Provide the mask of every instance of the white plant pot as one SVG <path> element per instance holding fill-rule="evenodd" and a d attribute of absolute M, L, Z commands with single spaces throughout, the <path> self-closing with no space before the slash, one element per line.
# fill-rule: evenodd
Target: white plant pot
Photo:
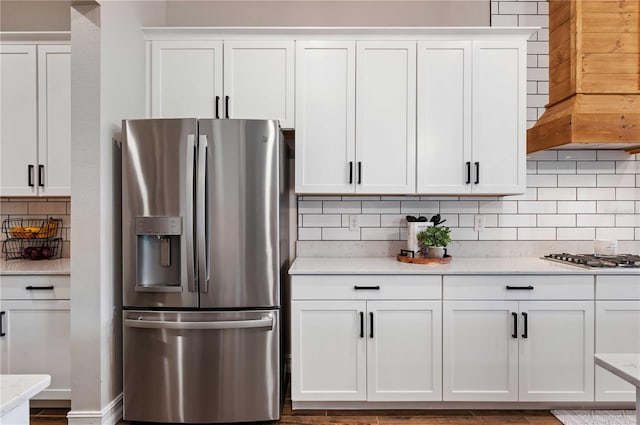
<path fill-rule="evenodd" d="M 428 247 L 427 257 L 430 258 L 443 258 L 445 253 L 445 248 L 443 247 Z"/>

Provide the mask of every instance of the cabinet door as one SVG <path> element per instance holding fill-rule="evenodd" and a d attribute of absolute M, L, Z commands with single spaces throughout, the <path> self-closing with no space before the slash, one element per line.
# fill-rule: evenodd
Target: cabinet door
<path fill-rule="evenodd" d="M 2 354 L 0 373 L 5 374 L 51 374 L 51 385 L 33 398 L 40 399 L 71 399 L 70 382 L 70 321 L 69 300 L 39 300 L 37 301 L 4 301 L 0 303 L 0 311 L 6 312 L 2 319 L 4 335 L 0 339 L 2 346 L 0 350 Z"/>
<path fill-rule="evenodd" d="M 279 119 L 281 128 L 294 128 L 294 41 L 224 41 L 224 84 L 225 106 L 225 116 L 230 118 L 247 119 Z"/>
<path fill-rule="evenodd" d="M 356 86 L 356 133 L 357 193 L 402 194 L 415 193 L 415 178 L 416 64 L 416 42 L 390 42 L 378 41 L 376 42 L 358 42 L 356 58 L 357 65 Z"/>
<path fill-rule="evenodd" d="M 444 301 L 443 306 L 443 401 L 518 401 L 518 340 L 515 333 L 513 313 L 518 314 L 518 305 L 516 301 Z"/>
<path fill-rule="evenodd" d="M 70 196 L 70 141 L 71 137 L 70 104 L 70 45 L 40 45 L 38 49 L 38 83 L 39 115 L 38 155 L 39 161 L 36 179 L 40 195 L 51 196 Z"/>
<path fill-rule="evenodd" d="M 472 184 L 474 193 L 485 194 L 510 194 L 525 192 L 526 164 L 526 42 L 506 41 L 474 41 L 473 45 L 472 120 L 473 147 L 472 156 Z"/>
<path fill-rule="evenodd" d="M 216 112 L 222 118 L 222 41 L 153 41 L 151 51 L 151 118 L 216 118 Z"/>
<path fill-rule="evenodd" d="M 354 193 L 355 182 L 355 42 L 330 42 L 298 41 L 296 45 L 296 112 L 295 189 L 297 193 Z"/>
<path fill-rule="evenodd" d="M 596 301 L 595 353 L 640 353 L 640 301 Z M 635 401 L 635 387 L 600 367 L 595 367 L 595 401 Z"/>
<path fill-rule="evenodd" d="M 292 351 L 292 401 L 366 401 L 366 353 L 364 317 L 366 305 L 364 301 L 293 301 L 292 306 L 292 333 L 291 337 Z"/>
<path fill-rule="evenodd" d="M 2 45 L 0 51 L 0 196 L 32 196 L 37 194 L 36 176 L 37 166 L 37 106 L 36 47 L 32 45 Z"/>
<path fill-rule="evenodd" d="M 417 193 L 452 194 L 471 193 L 471 179 L 470 175 L 471 161 L 471 77 L 472 73 L 471 54 L 471 42 L 461 41 L 418 42 L 417 115 Z"/>
<path fill-rule="evenodd" d="M 367 345 L 367 401 L 426 401 L 442 399 L 441 384 L 442 380 L 441 345 L 441 301 L 367 301 L 368 320 Z"/>
<path fill-rule="evenodd" d="M 593 301 L 522 301 L 520 305 L 521 330 L 520 334 L 519 401 L 593 401 L 594 393 L 594 308 Z"/>

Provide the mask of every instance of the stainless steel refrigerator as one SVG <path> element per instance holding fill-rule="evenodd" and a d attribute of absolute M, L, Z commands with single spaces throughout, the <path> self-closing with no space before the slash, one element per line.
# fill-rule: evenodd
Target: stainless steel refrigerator
<path fill-rule="evenodd" d="M 276 420 L 280 417 L 281 395 L 281 282 L 288 266 L 288 202 L 286 145 L 276 120 L 250 120 L 143 119 L 123 121 L 122 171 L 124 420 L 175 423 L 219 423 Z"/>

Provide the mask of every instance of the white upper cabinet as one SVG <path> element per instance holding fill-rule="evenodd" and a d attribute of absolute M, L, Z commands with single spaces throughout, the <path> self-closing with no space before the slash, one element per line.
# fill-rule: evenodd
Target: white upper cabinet
<path fill-rule="evenodd" d="M 301 41 L 296 43 L 296 115 L 295 190 L 299 193 L 353 193 L 355 185 L 355 51 L 355 42 Z"/>
<path fill-rule="evenodd" d="M 396 42 L 370 41 L 372 42 L 357 42 L 356 65 L 356 151 L 357 172 L 356 193 L 379 193 L 392 194 L 413 193 L 415 189 L 415 146 L 416 42 Z"/>
<path fill-rule="evenodd" d="M 71 174 L 70 176 L 71 136 L 71 85 L 70 72 L 71 58 L 69 45 L 40 45 L 38 49 L 38 101 L 39 105 L 38 122 L 39 134 L 38 153 L 39 163 L 37 173 L 38 190 L 40 195 L 49 196 L 70 196 Z"/>
<path fill-rule="evenodd" d="M 294 128 L 294 41 L 224 41 L 224 80 L 225 118 L 254 119 L 279 119 L 281 128 Z"/>
<path fill-rule="evenodd" d="M 526 129 L 526 47 L 522 41 L 433 41 L 418 43 L 418 156 L 418 193 L 459 194 L 515 194 L 524 192 L 526 173 L 525 133 Z"/>
<path fill-rule="evenodd" d="M 474 176 L 472 192 L 480 194 L 515 194 L 524 192 L 526 183 L 526 49 L 524 42 L 502 41 L 473 41 L 473 85 L 472 102 L 473 166 Z"/>
<path fill-rule="evenodd" d="M 1 109 L 0 114 L 0 196 L 70 196 L 70 45 L 1 45 L 0 50 Z"/>
<path fill-rule="evenodd" d="M 36 45 L 2 45 L 0 49 L 0 90 L 1 94 L 0 118 L 0 196 L 32 196 L 37 195 L 37 189 L 36 174 L 38 149 L 37 94 L 37 86 Z"/>
<path fill-rule="evenodd" d="M 222 73 L 222 41 L 153 41 L 151 49 L 151 118 L 211 118 L 222 117 L 223 78 Z"/>
<path fill-rule="evenodd" d="M 418 43 L 417 149 L 418 166 L 417 175 L 417 193 L 448 194 L 452 193 L 465 194 L 471 192 L 471 98 L 472 67 L 471 62 L 472 43 L 468 41 L 429 41 Z"/>

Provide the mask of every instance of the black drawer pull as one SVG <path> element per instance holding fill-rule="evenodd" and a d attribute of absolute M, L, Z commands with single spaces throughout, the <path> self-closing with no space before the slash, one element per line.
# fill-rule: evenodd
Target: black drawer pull
<path fill-rule="evenodd" d="M 513 322 L 513 327 L 512 338 L 516 338 L 517 340 L 517 331 L 518 327 L 517 322 L 518 316 L 516 312 L 512 312 Z"/>
<path fill-rule="evenodd" d="M 6 335 L 6 334 L 4 331 L 4 329 L 3 318 L 6 313 L 5 311 L 0 311 L 0 337 L 2 337 Z"/>
<path fill-rule="evenodd" d="M 215 96 L 215 118 L 217 119 L 221 118 L 219 116 L 219 106 L 220 96 Z"/>
<path fill-rule="evenodd" d="M 374 313 L 372 312 L 369 313 L 370 317 L 370 338 L 374 338 Z"/>
<path fill-rule="evenodd" d="M 362 180 L 362 162 L 360 161 L 359 160 L 357 164 L 358 168 L 358 184 L 361 184 Z"/>
<path fill-rule="evenodd" d="M 480 167 L 479 162 L 475 162 L 476 176 L 476 180 L 475 178 L 474 184 L 479 184 L 480 182 Z"/>
<path fill-rule="evenodd" d="M 39 165 L 38 168 L 38 186 L 43 187 L 44 187 L 44 173 L 43 175 L 44 169 L 44 165 Z"/>
<path fill-rule="evenodd" d="M 507 285 L 506 288 L 508 290 L 533 290 L 534 288 L 534 287 L 530 285 L 526 286 L 513 286 Z"/>
<path fill-rule="evenodd" d="M 30 285 L 25 288 L 27 290 L 54 290 L 54 286 L 53 285 L 49 286 L 34 286 Z"/>
<path fill-rule="evenodd" d="M 225 96 L 225 115 L 228 120 L 229 118 L 229 102 L 230 98 L 229 96 Z"/>
<path fill-rule="evenodd" d="M 373 286 L 361 286 L 355 285 L 354 288 L 356 290 L 380 290 L 380 286 L 379 285 Z"/>
<path fill-rule="evenodd" d="M 34 174 L 33 176 L 34 170 L 34 165 L 29 164 L 28 167 L 28 186 L 30 187 L 34 187 L 34 181 L 33 183 Z"/>
<path fill-rule="evenodd" d="M 360 338 L 364 338 L 364 312 L 360 312 L 359 314 L 360 318 Z"/>
<path fill-rule="evenodd" d="M 468 184 L 472 183 L 471 182 L 471 162 L 466 162 L 466 179 L 465 183 Z"/>
<path fill-rule="evenodd" d="M 528 338 L 528 314 L 525 312 L 522 313 L 522 314 L 524 322 L 522 338 Z"/>
<path fill-rule="evenodd" d="M 353 184 L 353 161 L 349 161 L 349 184 Z"/>

